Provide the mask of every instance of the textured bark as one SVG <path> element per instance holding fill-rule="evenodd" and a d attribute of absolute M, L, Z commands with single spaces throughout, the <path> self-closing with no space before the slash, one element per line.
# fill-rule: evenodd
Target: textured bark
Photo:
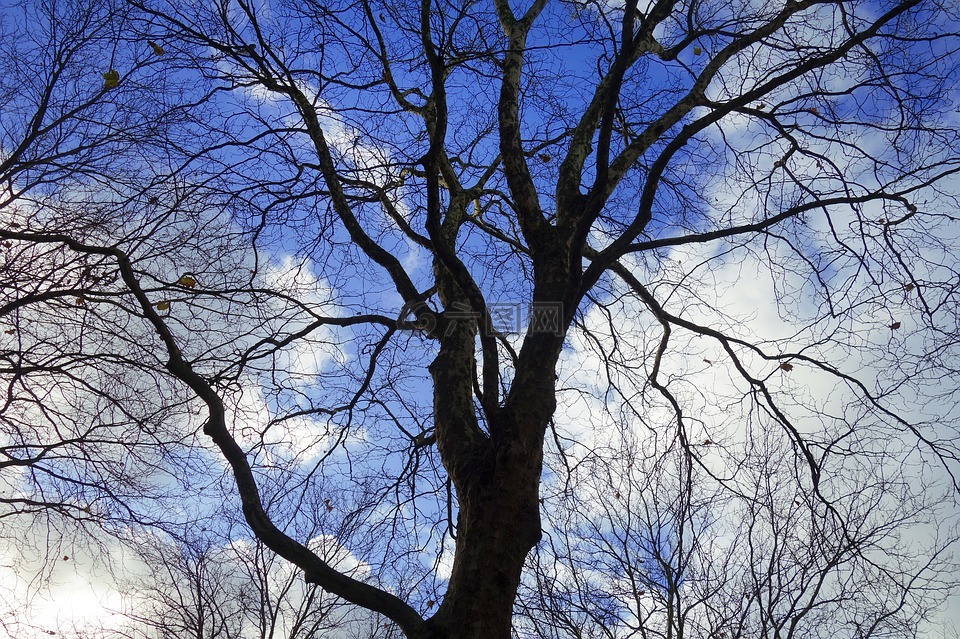
<path fill-rule="evenodd" d="M 426 638 L 507 639 L 510 635 L 513 606 L 525 557 L 541 537 L 538 490 L 542 464 L 543 433 L 555 407 L 552 365 L 549 371 L 541 371 L 539 377 L 549 379 L 521 402 L 510 402 L 486 416 L 487 433 L 478 424 L 474 394 L 476 324 L 461 322 L 446 325 L 442 348 L 431 366 L 435 394 L 434 407 L 437 441 L 442 459 L 456 490 L 458 505 L 456 552 L 447 592 L 435 616 L 426 622 Z"/>

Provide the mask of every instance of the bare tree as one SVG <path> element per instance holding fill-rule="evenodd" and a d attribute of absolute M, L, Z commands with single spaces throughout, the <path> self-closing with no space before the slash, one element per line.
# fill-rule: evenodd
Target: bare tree
<path fill-rule="evenodd" d="M 224 546 L 209 545 L 205 542 L 174 544 L 157 539 L 155 545 L 144 540 L 137 545 L 149 572 L 131 582 L 125 615 L 127 622 L 109 636 L 140 637 L 150 639 L 192 637 L 199 639 L 305 639 L 328 636 L 335 631 L 346 637 L 345 631 L 353 626 L 358 630 L 364 625 L 354 609 L 345 609 L 343 602 L 312 585 L 305 584 L 298 573 L 258 542 L 233 541 Z M 345 552 L 329 540 L 317 539 L 312 545 L 324 559 L 347 571 Z"/>
<path fill-rule="evenodd" d="M 548 600 L 522 599 L 518 625 L 581 636 L 584 622 L 609 635 L 793 636 L 829 619 L 863 637 L 911 629 L 948 586 L 937 571 L 955 534 L 946 518 L 957 496 L 957 313 L 956 124 L 948 88 L 957 80 L 955 14 L 938 2 L 606 3 L 535 0 L 529 4 L 308 2 L 129 3 L 103 21 L 126 55 L 110 57 L 88 102 L 111 113 L 109 122 L 64 109 L 62 120 L 80 134 L 101 125 L 111 135 L 79 148 L 103 155 L 89 171 L 72 156 L 3 165 L 10 195 L 3 205 L 4 295 L 7 456 L 30 471 L 29 491 L 61 490 L 49 503 L 112 520 L 157 525 L 213 518 L 229 474 L 237 507 L 259 542 L 302 571 L 307 583 L 390 620 L 409 638 L 508 638 L 528 555 L 543 537 L 545 508 L 548 539 L 527 575 Z M 349 575 L 311 548 L 299 522 L 319 512 L 317 534 L 335 536 L 367 568 Z M 13 119 L 3 148 L 40 148 L 29 124 Z M 47 111 L 15 93 L 12 111 L 46 123 Z M 626 456 L 602 454 L 602 437 L 643 446 Z M 602 491 L 595 482 L 616 475 L 625 487 Z M 931 539 L 922 549 L 904 537 L 920 529 Z M 545 472 L 544 441 L 555 443 Z"/>

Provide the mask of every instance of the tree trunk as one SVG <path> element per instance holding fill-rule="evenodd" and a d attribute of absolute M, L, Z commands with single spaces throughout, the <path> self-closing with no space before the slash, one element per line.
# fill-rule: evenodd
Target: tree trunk
<path fill-rule="evenodd" d="M 474 343 L 475 327 L 452 326 L 431 369 L 435 387 L 434 415 L 438 447 L 444 464 L 455 487 L 458 503 L 456 551 L 446 594 L 436 614 L 425 625 L 425 639 L 509 639 L 514 603 L 526 555 L 541 538 L 539 499 L 543 434 L 555 403 L 552 396 L 543 401 L 531 396 L 521 409 L 502 408 L 494 415 L 486 415 L 488 435 L 479 426 L 474 399 L 475 348 Z M 553 376 L 550 372 L 548 386 L 551 391 Z"/>
<path fill-rule="evenodd" d="M 491 472 L 482 472 L 477 484 L 460 496 L 456 551 L 448 589 L 441 608 L 429 624 L 436 629 L 438 637 L 465 639 L 508 639 L 510 635 L 513 607 L 524 561 L 529 551 L 541 538 L 538 493 L 542 456 L 540 450 L 527 452 L 517 451 L 501 451 L 493 456 Z"/>

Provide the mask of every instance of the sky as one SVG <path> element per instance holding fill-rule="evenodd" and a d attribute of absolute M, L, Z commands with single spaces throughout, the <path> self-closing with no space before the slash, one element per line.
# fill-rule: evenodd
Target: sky
<path fill-rule="evenodd" d="M 417 398 L 397 420 L 407 433 L 368 417 L 306 416 L 281 421 L 282 413 L 348 395 L 380 332 L 318 330 L 291 346 L 271 351 L 262 340 L 307 326 L 314 312 L 343 317 L 369 307 L 388 316 L 399 311 L 399 300 L 375 270 L 335 243 L 346 238 L 324 204 L 277 210 L 255 244 L 232 245 L 255 221 L 260 203 L 281 200 L 273 193 L 243 204 L 226 197 L 223 209 L 173 208 L 139 249 L 154 303 L 167 305 L 165 316 L 187 343 L 187 352 L 214 370 L 241 348 L 257 344 L 261 357 L 242 370 L 225 367 L 232 413 L 242 426 L 238 438 L 262 467 L 263 476 L 282 468 L 312 483 L 322 530 L 347 524 L 335 495 L 361 489 L 362 468 L 399 469 L 404 439 L 430 426 L 424 367 L 406 379 L 376 378 L 383 402 L 366 406 L 370 416 L 390 413 L 397 395 Z M 955 402 L 954 377 L 935 378 L 915 354 L 931 347 L 920 302 L 942 309 L 935 319 L 948 322 L 958 226 L 939 216 L 910 227 L 898 246 L 910 260 L 909 269 L 891 263 L 884 223 L 890 212 L 866 205 L 854 215 L 839 209 L 812 210 L 787 240 L 697 244 L 623 258 L 667 309 L 761 344 L 772 360 L 739 349 L 747 368 L 769 385 L 806 435 L 856 425 L 855 446 L 893 451 L 887 461 L 865 468 L 883 474 L 891 462 L 913 469 L 930 451 L 911 450 L 897 423 L 856 399 L 858 393 L 803 357 L 825 360 L 938 437 L 957 437 Z M 804 197 L 804 188 L 838 191 L 841 177 L 864 186 L 886 178 L 873 162 L 912 152 L 952 162 L 950 148 L 890 148 L 890 136 L 865 130 L 834 136 L 823 114 L 884 124 L 890 102 L 874 96 L 867 106 L 850 86 L 871 70 L 866 56 L 818 80 L 836 94 L 827 98 L 806 96 L 801 82 L 787 86 L 754 110 L 778 113 L 797 130 L 805 130 L 804 153 L 791 153 L 788 143 L 756 114 L 732 115 L 694 140 L 671 164 L 667 177 L 685 185 L 665 197 L 648 233 L 652 239 L 748 219 Z M 562 457 L 587 463 L 631 443 L 668 447 L 676 421 L 662 399 L 642 386 L 660 337 L 658 323 L 620 282 L 605 279 L 597 296 L 616 310 L 612 321 L 600 307 L 585 303 L 577 322 L 591 331 L 571 333 L 560 362 L 560 410 L 556 419 L 559 444 L 550 450 L 544 488 L 547 532 L 557 534 L 568 496 L 560 487 Z M 6 528 L 0 564 L 8 590 L 1 596 L 11 637 L 32 626 L 42 633 L 86 622 L 125 623 L 112 613 L 127 606 L 123 581 L 145 569 L 141 560 L 109 539 L 102 540 L 121 579 L 117 581 L 83 549 L 54 539 L 59 559 L 52 564 L 30 560 L 50 541 L 37 534 L 17 534 L 28 525 L 18 520 Z M 775 421 L 759 412 L 718 341 L 676 331 L 660 373 L 682 399 L 689 416 L 683 431 L 700 448 L 698 474 L 729 472 L 738 454 L 759 442 L 785 443 L 767 430 Z M 375 129 L 377 96 L 341 89 L 315 101 L 330 142 L 355 176 L 379 183 L 402 178 L 403 147 L 405 118 L 399 116 Z M 554 5 L 541 39 L 570 39 L 564 48 L 530 55 L 539 84 L 553 83 L 558 105 L 530 103 L 530 129 L 545 137 L 567 124 L 584 94 L 580 77 L 592 74 L 599 48 L 575 46 L 570 33 L 602 32 L 602 11 L 616 11 L 614 4 L 570 16 L 570 7 Z M 417 508 L 400 509 L 424 554 L 392 569 L 436 573 L 412 586 L 411 597 L 425 608 L 441 592 L 450 563 L 450 543 L 439 528 L 420 526 L 443 512 L 444 496 L 425 471 Z M 281 162 L 310 156 L 310 146 L 291 133 L 215 156 L 235 162 L 237 184 L 254 175 L 288 179 L 294 168 Z M 627 88 L 625 101 L 645 82 L 662 90 L 661 101 L 678 94 L 723 42 L 698 40 L 671 63 L 652 62 Z M 260 89 L 236 89 L 215 100 L 217 124 L 243 118 L 282 127 L 295 125 L 289 105 Z M 626 495 L 640 468 L 619 468 L 608 459 L 625 484 L 585 484 L 576 516 L 598 522 L 604 536 L 615 530 L 614 513 L 601 507 Z M 477 112 L 491 108 L 495 95 L 466 75 L 451 78 L 456 116 L 450 139 L 459 142 L 475 133 Z M 760 81 L 791 52 L 785 49 L 730 65 L 707 93 L 715 101 Z M 430 275 L 428 259 L 381 214 L 372 211 L 369 219 L 420 284 Z M 634 209 L 638 190 L 629 183 L 615 194 L 610 217 L 595 226 L 590 240 L 600 249 Z M 498 301 L 521 299 L 527 288 L 514 263 L 482 277 L 482 286 Z M 413 335 L 388 350 L 392 371 L 428 362 L 432 352 Z M 960 183 L 951 178 L 915 196 L 930 213 L 954 206 Z M 461 247 L 475 273 L 490 261 L 490 244 L 474 230 Z M 399 214 L 414 221 L 420 209 L 419 182 L 407 175 L 407 187 L 396 189 Z M 195 275 L 201 289 L 246 288 L 250 294 L 200 297 L 171 285 L 186 272 Z M 187 399 L 165 418 L 174 433 L 198 428 L 198 417 Z M 924 635 L 935 639 L 960 626 L 960 604 L 952 602 Z M 153 225 L 155 211 L 146 205 L 112 227 L 118 236 Z M 356 566 L 382 563 L 387 552 L 377 539 L 358 539 Z M 829 19 L 825 9 L 791 31 L 796 42 L 831 37 L 816 30 Z M 195 468 L 224 470 L 208 444 L 197 441 Z M 162 359 L 145 346 L 150 330 L 133 325 L 129 352 Z M 919 515 L 909 534 L 915 544 L 932 537 L 934 524 Z M 945 525 L 957 525 L 955 498 L 930 513 Z M 162 500 L 157 504 L 185 517 L 210 507 Z M 365 505 L 365 522 L 382 531 L 390 514 Z M 7 225 L 18 215 L 51 223 L 27 208 L 0 210 Z M 934 70 L 913 85 L 918 91 L 951 79 Z M 556 175 L 558 161 L 538 159 L 543 185 Z M 736 541 L 726 528 L 711 553 L 735 548 Z M 618 364 L 611 373 L 596 356 L 615 347 Z M 702 519 L 738 511 L 704 503 Z M 480 159 L 496 154 L 492 138 L 474 148 Z M 203 484 L 191 477 L 167 477 L 159 485 L 182 479 L 189 490 Z M 925 465 L 923 480 L 944 480 L 935 465 Z M 911 365 L 921 383 L 897 385 Z M 920 247 L 909 245 L 914 233 L 938 240 Z M 254 292 L 261 287 L 285 293 L 264 301 Z M 869 17 L 877 6 L 859 2 L 853 13 Z M 858 253 L 844 252 L 844 243 L 864 238 Z M 837 453 L 835 470 L 841 478 L 849 461 Z M 314 183 L 306 177 L 282 185 L 306 189 Z M 781 170 L 801 177 L 777 187 Z M 243 541 L 240 533 L 221 541 L 225 549 Z M 907 272 L 925 285 L 908 290 Z M 223 60 L 215 67 L 223 74 L 237 71 Z M 39 585 L 27 612 L 19 605 Z M 658 33 L 667 42 L 680 22 Z M 176 397 L 163 383 L 150 391 Z M 300 86 L 312 98 L 317 90 L 305 80 Z M 171 85 L 183 79 L 183 69 L 167 78 Z M 834 296 L 827 291 L 837 283 L 847 293 Z M 943 350 L 949 368 L 956 346 Z M 544 206 L 549 209 L 552 193 L 544 187 Z M 464 177 L 475 178 L 478 168 L 464 168 Z M 639 97 L 631 106 L 641 112 L 646 106 Z M 78 323 L 78 340 L 91 326 Z M 824 315 L 832 303 L 843 312 Z M 645 440 L 651 426 L 661 432 Z"/>

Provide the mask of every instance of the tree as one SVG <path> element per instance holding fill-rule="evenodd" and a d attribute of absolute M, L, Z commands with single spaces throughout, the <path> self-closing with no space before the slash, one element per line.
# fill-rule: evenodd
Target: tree
<path fill-rule="evenodd" d="M 603 632 L 678 637 L 698 632 L 737 636 L 792 635 L 832 614 L 831 628 L 865 636 L 916 630 L 929 605 L 950 588 L 945 552 L 956 535 L 946 517 L 957 496 L 956 366 L 958 282 L 955 270 L 957 135 L 948 88 L 957 77 L 955 15 L 933 2 L 602 3 L 535 0 L 530 3 L 226 2 L 192 5 L 137 0 L 99 22 L 122 53 L 89 67 L 99 86 L 63 96 L 56 116 L 30 93 L 12 96 L 13 112 L 34 115 L 4 122 L 4 295 L 7 458 L 30 471 L 19 488 L 58 496 L 34 501 L 115 524 L 175 526 L 186 520 L 209 520 L 228 470 L 233 498 L 257 540 L 302 571 L 308 583 L 392 620 L 407 637 L 508 637 L 521 584 L 542 586 L 517 606 L 517 627 L 577 629 L 577 606 Z M 295 533 L 301 512 L 315 513 L 369 569 L 363 579 L 336 570 Z M 617 549 L 592 577 L 584 547 Z M 541 545 L 524 583 L 524 564 L 546 529 L 552 544 Z M 928 547 L 912 547 L 903 537 L 924 526 Z M 110 133 L 93 143 L 72 142 L 98 126 Z M 87 117 L 85 104 L 107 110 L 110 121 Z M 43 140 L 75 145 L 64 156 Z"/>
<path fill-rule="evenodd" d="M 328 636 L 332 630 L 364 629 L 369 621 L 357 618 L 356 610 L 347 610 L 342 603 L 313 585 L 306 585 L 291 565 L 273 555 L 261 543 L 214 546 L 203 543 L 159 544 L 144 543 L 139 546 L 149 573 L 132 581 L 126 616 L 130 621 L 106 636 L 142 639 L 161 639 L 167 637 L 194 637 L 198 639 L 240 639 L 281 637 L 291 639 Z M 317 539 L 312 546 L 324 560 L 356 577 L 357 564 L 329 540 Z M 377 636 L 371 632 L 360 636 Z"/>

